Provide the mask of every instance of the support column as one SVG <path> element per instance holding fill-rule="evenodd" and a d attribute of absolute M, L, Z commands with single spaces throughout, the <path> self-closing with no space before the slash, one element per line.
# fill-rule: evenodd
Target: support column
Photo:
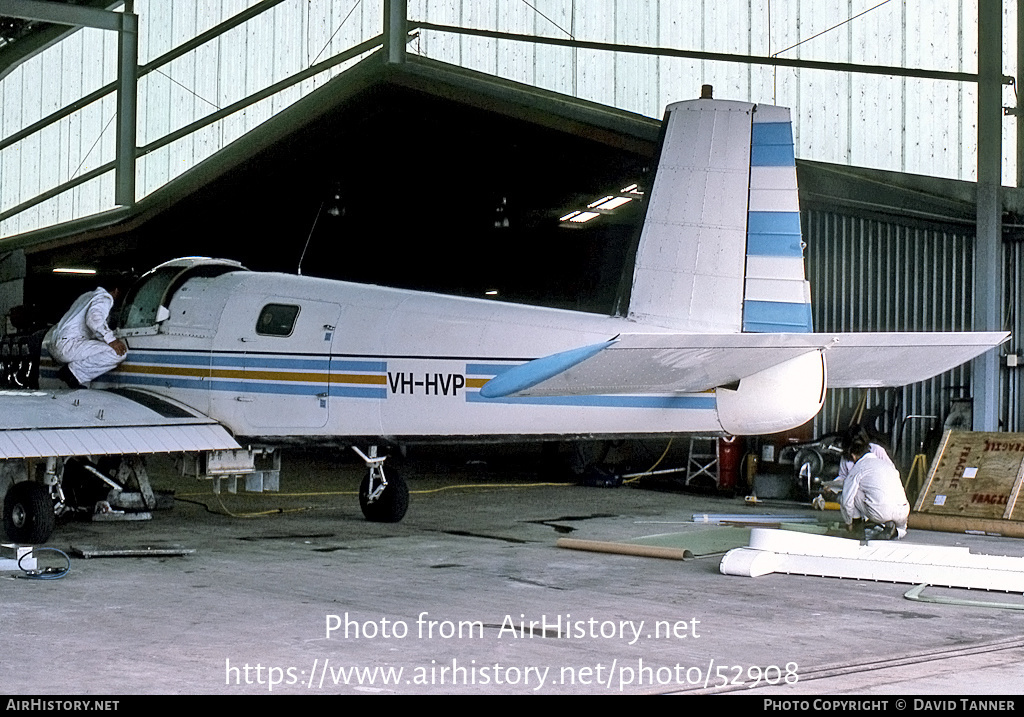
<path fill-rule="evenodd" d="M 1001 195 L 1002 123 L 1002 5 L 1001 0 L 979 0 L 978 162 L 977 171 L 977 232 L 974 256 L 974 331 L 1001 331 L 1003 295 L 1002 287 L 1001 226 L 1002 199 Z M 999 429 L 999 350 L 994 348 L 973 361 L 974 431 L 995 431 Z"/>
<path fill-rule="evenodd" d="M 386 63 L 391 64 L 400 64 L 405 62 L 407 35 L 407 0 L 385 0 L 384 7 L 384 45 L 386 56 Z"/>
<path fill-rule="evenodd" d="M 125 2 L 121 28 L 118 34 L 118 75 L 115 184 L 115 203 L 121 206 L 133 206 L 136 199 L 135 167 L 136 163 L 137 90 L 138 70 L 138 16 L 134 13 L 132 0 Z"/>
<path fill-rule="evenodd" d="M 1024 189 L 1024 99 L 1018 99 L 1014 111 L 1016 126 L 1016 187 Z M 1019 94 L 1022 80 L 1024 76 L 1024 3 L 1018 1 L 1017 6 L 1017 64 L 1016 89 Z"/>

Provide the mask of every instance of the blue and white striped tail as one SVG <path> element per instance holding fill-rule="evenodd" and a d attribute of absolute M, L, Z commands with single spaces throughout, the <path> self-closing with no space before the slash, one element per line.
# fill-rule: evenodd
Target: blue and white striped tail
<path fill-rule="evenodd" d="M 812 332 L 810 288 L 805 276 L 792 126 L 788 109 L 771 106 L 757 106 L 754 111 L 751 138 L 750 187 L 748 207 L 746 265 L 743 306 L 743 332 Z"/>
<path fill-rule="evenodd" d="M 788 109 L 740 102 L 703 99 L 669 105 L 666 114 L 663 142 L 634 265 L 629 317 L 636 321 L 699 333 L 782 332 L 812 332 L 809 284 L 805 282 L 792 128 Z"/>

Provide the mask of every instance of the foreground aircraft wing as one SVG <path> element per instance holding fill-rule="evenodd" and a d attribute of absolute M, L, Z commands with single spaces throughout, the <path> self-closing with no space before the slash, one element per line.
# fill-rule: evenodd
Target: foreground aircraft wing
<path fill-rule="evenodd" d="M 825 351 L 828 388 L 898 386 L 927 379 L 964 363 L 1007 340 L 1006 332 L 933 333 L 844 333 L 622 334 L 608 341 L 540 358 L 510 369 L 492 379 L 480 390 L 483 397 L 666 393 L 695 393 L 733 384 L 742 379 L 811 351 Z"/>
<path fill-rule="evenodd" d="M 181 405 L 138 390 L 20 390 L 0 391 L 0 459 L 119 454 L 139 454 L 226 449 L 235 449 L 240 447 L 225 429 L 213 420 Z"/>

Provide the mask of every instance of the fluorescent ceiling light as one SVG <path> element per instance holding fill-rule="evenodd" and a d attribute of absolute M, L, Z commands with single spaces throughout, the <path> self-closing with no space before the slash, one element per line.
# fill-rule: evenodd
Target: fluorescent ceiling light
<path fill-rule="evenodd" d="M 54 268 L 51 273 L 64 274 L 74 274 L 93 275 L 97 273 L 97 270 L 93 269 L 69 268 Z"/>
<path fill-rule="evenodd" d="M 587 222 L 603 214 L 607 214 L 629 203 L 635 199 L 644 196 L 637 183 L 632 183 L 622 188 L 617 192 L 607 194 L 590 202 L 585 209 L 572 211 L 560 217 L 561 222 L 579 224 Z"/>
<path fill-rule="evenodd" d="M 610 211 L 633 200 L 631 197 L 625 197 L 619 196 L 617 197 L 609 197 L 595 205 L 587 205 L 592 208 Z"/>

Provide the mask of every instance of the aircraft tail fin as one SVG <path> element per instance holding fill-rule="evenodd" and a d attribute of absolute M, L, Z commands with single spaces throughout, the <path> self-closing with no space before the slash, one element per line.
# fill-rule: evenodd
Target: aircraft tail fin
<path fill-rule="evenodd" d="M 635 261 L 628 313 L 632 319 L 694 332 L 811 332 L 810 288 L 805 279 L 793 140 L 789 109 L 731 101 L 702 99 L 672 104 L 667 109 L 662 147 Z"/>

